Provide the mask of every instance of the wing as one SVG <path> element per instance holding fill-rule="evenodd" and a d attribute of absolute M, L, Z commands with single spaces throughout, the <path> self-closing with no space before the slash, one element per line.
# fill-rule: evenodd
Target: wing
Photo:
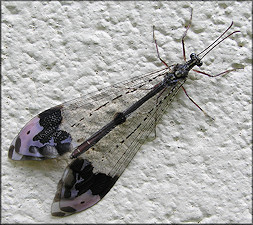
<path fill-rule="evenodd" d="M 41 113 L 28 122 L 13 141 L 9 149 L 9 158 L 16 160 L 42 160 L 50 158 L 55 158 L 71 151 L 112 119 L 115 113 L 125 108 L 144 94 L 163 78 L 164 74 L 171 69 L 167 68 L 162 70 L 137 77 L 130 80 L 124 81 L 97 91 L 96 93 L 91 93 L 49 109 Z"/>
<path fill-rule="evenodd" d="M 58 184 L 57 191 L 53 202 L 51 211 L 53 216 L 67 216 L 86 209 L 92 206 L 102 199 L 109 191 L 123 172 L 141 146 L 147 139 L 154 130 L 157 123 L 161 118 L 164 112 L 184 82 L 184 81 L 178 83 L 174 86 L 168 87 L 157 97 L 155 96 L 149 100 L 146 104 L 142 105 L 135 113 L 128 118 L 126 122 L 118 126 L 96 144 L 95 146 L 84 153 L 80 157 L 76 159 L 66 168 L 62 177 Z"/>

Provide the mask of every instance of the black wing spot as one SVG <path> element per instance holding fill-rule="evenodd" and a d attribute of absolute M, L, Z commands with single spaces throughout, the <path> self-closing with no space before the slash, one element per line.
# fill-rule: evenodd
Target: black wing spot
<path fill-rule="evenodd" d="M 65 212 L 72 212 L 70 213 L 75 212 L 76 212 L 76 209 L 73 208 L 69 206 L 67 207 L 60 207 L 61 210 Z"/>
<path fill-rule="evenodd" d="M 110 103 L 108 102 L 104 103 L 104 104 L 100 106 L 96 109 L 93 111 L 96 111 L 102 108 L 103 107 L 104 107 L 108 104 Z"/>
<path fill-rule="evenodd" d="M 65 213 L 61 212 L 55 212 L 51 214 L 54 216 L 61 217 L 62 217 L 66 215 Z"/>
<path fill-rule="evenodd" d="M 20 137 L 18 137 L 15 143 L 15 151 L 18 152 L 19 152 L 21 145 L 21 141 Z"/>
<path fill-rule="evenodd" d="M 8 157 L 11 158 L 12 158 L 12 156 L 14 149 L 14 147 L 15 146 L 11 145 L 8 152 Z"/>
<path fill-rule="evenodd" d="M 43 130 L 33 137 L 33 141 L 38 141 L 42 144 L 46 144 L 45 148 L 49 145 L 51 145 L 49 142 L 53 140 L 55 148 L 60 156 L 66 152 L 70 151 L 72 138 L 71 138 L 70 134 L 65 131 L 61 130 L 58 130 L 62 120 L 61 110 L 62 106 L 57 106 L 52 108 L 51 108 L 39 114 L 39 123 L 43 128 Z M 42 154 L 44 150 L 48 150 L 43 148 L 41 149 L 40 150 Z"/>
<path fill-rule="evenodd" d="M 118 96 L 112 99 L 112 101 L 113 101 L 123 96 L 121 95 Z"/>
<path fill-rule="evenodd" d="M 78 192 L 77 196 L 81 195 L 89 190 L 92 192 L 92 195 L 99 195 L 101 198 L 105 196 L 114 184 L 118 178 L 119 177 L 112 177 L 107 175 L 103 173 L 93 173 L 93 167 L 91 163 L 87 160 L 77 158 L 74 162 L 69 165 L 70 170 L 72 170 L 71 179 L 65 179 L 69 181 L 65 183 L 65 190 L 64 197 L 68 199 L 71 195 L 71 190 L 73 190 L 73 185 L 77 192 Z"/>

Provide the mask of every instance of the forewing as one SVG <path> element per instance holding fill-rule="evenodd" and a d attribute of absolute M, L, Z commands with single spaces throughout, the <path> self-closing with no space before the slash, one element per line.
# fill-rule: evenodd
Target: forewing
<path fill-rule="evenodd" d="M 58 106 L 49 109 L 41 113 L 28 122 L 13 141 L 9 149 L 9 158 L 16 160 L 40 160 L 57 157 L 71 151 L 112 119 L 116 112 L 122 111 L 133 102 L 135 101 L 149 90 L 151 89 L 154 84 L 162 80 L 165 72 L 169 70 L 168 68 L 162 70 L 144 75 L 103 88 L 95 93 L 91 93 L 86 95 L 64 103 Z"/>

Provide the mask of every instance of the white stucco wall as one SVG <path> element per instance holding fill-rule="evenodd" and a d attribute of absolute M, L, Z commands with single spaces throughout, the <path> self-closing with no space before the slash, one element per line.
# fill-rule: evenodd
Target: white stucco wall
<path fill-rule="evenodd" d="M 251 223 L 251 167 L 252 127 L 251 123 L 252 65 L 251 45 L 252 39 L 252 2 L 142 2 L 35 2 L 14 2 L 2 2 L 2 223 L 189 223 Z M 192 98 L 216 120 L 211 122 L 187 99 L 182 90 L 177 96 L 161 122 L 157 127 L 157 137 L 153 142 L 149 142 L 144 145 L 112 189 L 101 202 L 86 211 L 64 218 L 51 217 L 50 210 L 58 182 L 66 165 L 66 161 L 62 159 L 40 162 L 12 162 L 7 156 L 9 145 L 22 127 L 33 117 L 44 110 L 119 79 L 155 71 L 164 67 L 157 58 L 152 36 L 152 25 L 155 25 L 160 54 L 168 64 L 182 63 L 182 48 L 180 39 L 190 15 L 190 7 L 194 8 L 192 26 L 185 41 L 187 58 L 191 52 L 200 52 L 227 28 L 233 19 L 234 25 L 231 31 L 238 30 L 242 31 L 224 42 L 204 58 L 203 71 L 215 74 L 228 69 L 244 66 L 245 68 L 216 79 L 191 72 L 185 87 Z"/>

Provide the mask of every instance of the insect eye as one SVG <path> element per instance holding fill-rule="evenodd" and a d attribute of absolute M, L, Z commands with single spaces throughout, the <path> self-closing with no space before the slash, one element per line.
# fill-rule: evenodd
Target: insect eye
<path fill-rule="evenodd" d="M 195 53 L 191 53 L 190 56 L 191 59 L 195 58 L 196 54 Z"/>

